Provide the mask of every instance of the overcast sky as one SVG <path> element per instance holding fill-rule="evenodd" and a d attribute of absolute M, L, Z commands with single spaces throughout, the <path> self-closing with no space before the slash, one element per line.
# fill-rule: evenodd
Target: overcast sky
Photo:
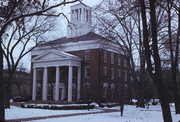
<path fill-rule="evenodd" d="M 63 36 L 66 36 L 66 24 L 67 24 L 66 20 L 65 20 L 61 18 L 57 18 L 58 23 L 56 23 L 56 25 L 54 29 L 54 31 L 50 32 L 47 34 L 45 34 L 49 36 L 45 37 L 47 40 L 48 41 L 59 38 Z M 30 71 L 30 53 L 28 54 L 21 60 L 20 64 L 23 64 L 24 67 L 27 68 L 28 72 Z M 82 2 L 91 7 L 95 6 L 103 0 L 83 0 Z M 64 12 L 67 14 L 71 13 L 70 12 L 69 6 L 67 6 L 63 9 L 63 13 Z"/>

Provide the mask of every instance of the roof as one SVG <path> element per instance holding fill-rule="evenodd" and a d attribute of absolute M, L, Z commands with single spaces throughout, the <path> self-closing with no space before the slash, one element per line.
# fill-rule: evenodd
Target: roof
<path fill-rule="evenodd" d="M 76 7 L 81 5 L 86 7 L 91 8 L 91 7 L 81 2 L 82 3 L 80 3 L 70 6 L 71 8 Z"/>
<path fill-rule="evenodd" d="M 102 36 L 97 34 L 93 32 L 90 32 L 86 34 L 81 36 L 69 38 L 64 37 L 54 40 L 48 42 L 40 45 L 40 46 L 44 46 L 56 44 L 63 44 L 71 42 L 76 42 L 83 41 L 96 40 L 97 39 L 108 40 Z"/>

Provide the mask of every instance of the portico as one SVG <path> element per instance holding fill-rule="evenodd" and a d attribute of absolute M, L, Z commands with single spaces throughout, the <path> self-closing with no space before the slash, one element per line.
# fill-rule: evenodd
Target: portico
<path fill-rule="evenodd" d="M 76 96 L 77 101 L 80 97 L 81 73 L 81 63 L 82 59 L 80 57 L 56 50 L 54 50 L 54 49 L 37 56 L 32 59 L 33 67 L 33 83 L 32 88 L 33 86 L 32 95 L 32 100 L 37 100 L 37 69 L 41 68 L 43 72 L 42 85 L 42 100 L 46 101 L 47 99 L 48 101 L 48 92 L 49 84 L 50 80 L 49 82 L 48 80 L 50 76 L 48 78 L 48 70 L 53 67 L 54 70 L 55 68 L 55 72 L 53 75 L 55 74 L 55 80 L 52 84 L 51 88 L 53 92 L 53 100 L 57 101 L 64 100 L 65 96 L 66 97 L 68 102 L 70 102 L 72 101 L 73 89 L 73 68 L 75 68 L 77 69 L 76 94 L 77 98 Z M 61 81 L 61 71 L 63 67 L 67 67 L 68 68 L 67 71 L 67 83 L 63 82 L 59 82 Z M 61 89 L 61 93 L 60 91 Z"/>

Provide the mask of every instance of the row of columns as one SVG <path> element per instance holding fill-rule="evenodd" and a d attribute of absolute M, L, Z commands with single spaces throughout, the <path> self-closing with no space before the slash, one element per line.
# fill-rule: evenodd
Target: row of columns
<path fill-rule="evenodd" d="M 48 67 L 44 67 L 43 78 L 42 96 L 42 100 L 47 100 L 48 92 Z M 68 81 L 68 94 L 67 99 L 68 97 L 67 101 L 70 102 L 72 101 L 72 89 L 73 73 L 73 67 L 71 66 L 69 66 Z M 60 74 L 60 68 L 58 65 L 56 68 L 56 74 L 55 91 L 55 101 L 59 101 L 59 93 L 60 77 L 61 77 Z M 37 70 L 38 69 L 34 68 L 33 73 L 33 85 L 32 96 L 32 100 L 36 100 L 37 92 Z M 80 97 L 80 88 L 81 72 L 81 67 L 78 67 L 78 72 L 77 89 L 77 99 L 81 98 Z"/>
<path fill-rule="evenodd" d="M 72 10 L 73 11 L 71 15 L 71 20 L 74 20 L 75 22 L 78 21 L 84 22 L 89 21 L 90 23 L 91 17 L 91 10 L 89 10 L 84 8 L 81 8 Z"/>

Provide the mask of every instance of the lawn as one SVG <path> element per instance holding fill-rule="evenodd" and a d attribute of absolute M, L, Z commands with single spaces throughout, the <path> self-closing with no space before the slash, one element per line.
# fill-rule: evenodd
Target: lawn
<path fill-rule="evenodd" d="M 72 116 L 60 117 L 54 117 L 43 119 L 42 118 L 38 120 L 33 120 L 30 122 L 163 122 L 162 114 L 160 105 L 153 106 L 151 105 L 149 109 L 143 108 L 136 108 L 135 106 L 129 105 L 125 105 L 124 110 L 124 116 L 120 116 L 120 112 L 119 111 L 115 112 L 105 113 L 96 113 L 98 112 L 102 112 L 105 110 L 119 110 L 119 107 L 107 108 L 99 108 L 91 109 L 90 111 L 86 110 L 54 110 L 34 109 L 27 109 L 13 106 L 12 105 L 10 109 L 7 109 L 5 110 L 6 116 L 5 115 L 6 120 L 21 119 L 25 118 L 38 117 L 50 116 L 59 115 L 68 115 L 72 114 Z M 176 115 L 175 112 L 174 108 L 175 107 L 171 106 L 171 110 L 173 121 L 173 122 L 177 122 L 180 121 L 180 115 Z M 80 113 L 88 113 L 85 115 L 75 115 L 73 114 L 78 114 Z"/>

